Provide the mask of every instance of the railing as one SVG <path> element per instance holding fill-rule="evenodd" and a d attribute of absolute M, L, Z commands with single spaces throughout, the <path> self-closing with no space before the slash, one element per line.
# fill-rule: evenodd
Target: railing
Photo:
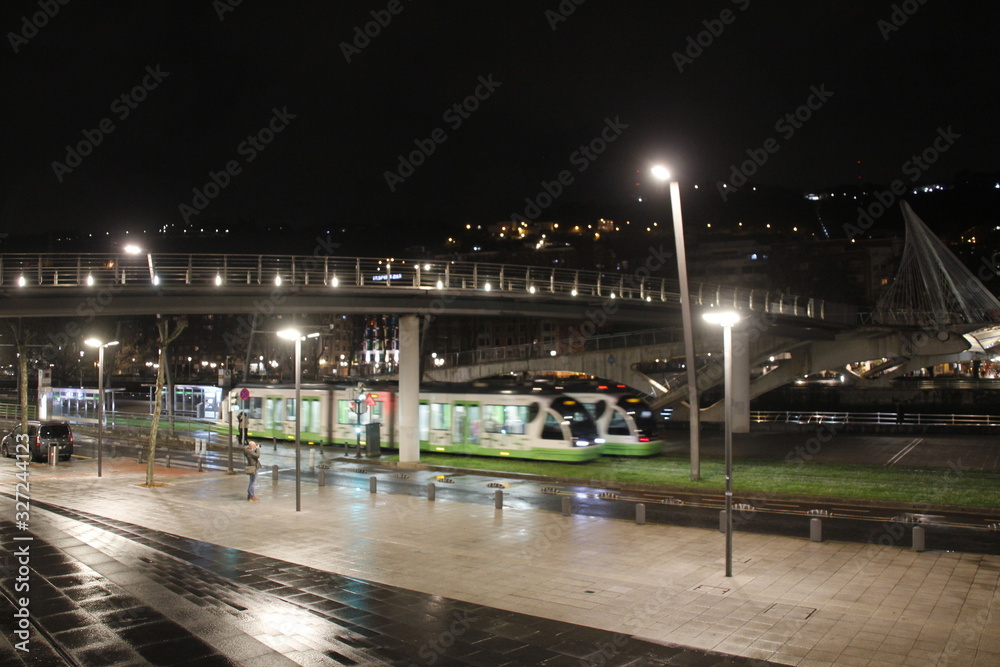
<path fill-rule="evenodd" d="M 0 289 L 41 288 L 146 289 L 184 287 L 201 288 L 251 286 L 335 288 L 364 288 L 549 294 L 564 297 L 585 296 L 655 303 L 678 303 L 680 299 L 678 281 L 636 273 L 608 272 L 445 260 L 413 260 L 297 255 L 160 254 L 82 254 L 60 253 L 36 254 L 0 254 Z M 729 307 L 768 314 L 854 324 L 858 315 L 849 307 L 806 297 L 736 287 L 696 283 L 690 286 L 692 303 L 701 306 Z"/>
<path fill-rule="evenodd" d="M 769 423 L 831 425 L 874 425 L 897 426 L 977 426 L 1000 427 L 1000 415 L 904 413 L 894 412 L 849 412 L 773 411 L 750 411 L 750 423 Z"/>

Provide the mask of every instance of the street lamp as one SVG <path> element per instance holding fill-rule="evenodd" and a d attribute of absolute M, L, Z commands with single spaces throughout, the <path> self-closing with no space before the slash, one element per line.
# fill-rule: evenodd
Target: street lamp
<path fill-rule="evenodd" d="M 296 511 L 301 511 L 301 482 L 300 467 L 301 457 L 300 440 L 301 406 L 300 396 L 301 392 L 301 342 L 306 338 L 313 338 L 318 337 L 320 333 L 311 333 L 304 337 L 298 329 L 290 328 L 278 332 L 278 336 L 287 340 L 293 340 L 295 344 L 294 352 L 295 360 L 295 455 L 296 463 L 295 478 L 296 500 Z"/>
<path fill-rule="evenodd" d="M 686 361 L 688 394 L 690 417 L 691 479 L 695 481 L 700 480 L 700 440 L 699 407 L 691 309 L 681 208 L 679 185 L 676 180 L 671 180 L 670 171 L 661 165 L 652 167 L 652 175 L 661 182 L 669 181 L 671 204 L 678 269 L 681 309 Z"/>
<path fill-rule="evenodd" d="M 726 557 L 726 569 L 725 576 L 732 577 L 732 450 L 733 392 L 732 369 L 733 365 L 732 356 L 732 327 L 741 320 L 738 313 L 731 311 L 706 312 L 702 315 L 706 321 L 722 326 L 724 331 L 724 393 L 725 469 Z"/>
<path fill-rule="evenodd" d="M 84 341 L 85 344 L 91 347 L 97 348 L 99 353 L 99 371 L 98 394 L 99 398 L 98 413 L 98 477 L 102 477 L 103 430 L 105 406 L 103 370 L 104 362 L 104 348 L 111 346 L 118 345 L 118 341 L 113 341 L 105 343 L 95 338 L 89 338 Z"/>

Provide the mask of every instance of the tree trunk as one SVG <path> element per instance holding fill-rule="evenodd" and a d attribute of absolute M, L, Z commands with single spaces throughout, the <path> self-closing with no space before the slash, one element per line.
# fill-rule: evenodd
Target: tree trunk
<path fill-rule="evenodd" d="M 187 325 L 187 319 L 182 317 L 177 323 L 177 328 L 171 335 L 169 329 L 169 320 L 163 319 L 158 319 L 157 324 L 160 345 L 159 360 L 155 390 L 153 417 L 150 430 L 148 449 L 148 455 L 146 479 L 146 486 L 154 486 L 154 462 L 157 436 L 160 416 L 162 411 L 162 397 L 165 374 L 169 356 L 168 351 L 169 344 L 180 335 Z"/>
<path fill-rule="evenodd" d="M 147 455 L 146 486 L 152 486 L 154 483 L 154 462 L 159 421 L 162 409 L 162 394 L 164 382 L 164 373 L 166 354 L 166 347 L 165 345 L 160 348 L 159 364 L 156 381 L 154 397 L 154 408 L 150 431 Z"/>

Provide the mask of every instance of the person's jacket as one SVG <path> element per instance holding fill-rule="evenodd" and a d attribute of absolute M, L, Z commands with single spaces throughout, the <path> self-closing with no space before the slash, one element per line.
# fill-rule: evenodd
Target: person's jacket
<path fill-rule="evenodd" d="M 260 452 L 259 448 L 252 449 L 248 447 L 244 449 L 244 454 L 247 466 L 253 466 L 258 470 L 263 467 L 260 462 Z"/>

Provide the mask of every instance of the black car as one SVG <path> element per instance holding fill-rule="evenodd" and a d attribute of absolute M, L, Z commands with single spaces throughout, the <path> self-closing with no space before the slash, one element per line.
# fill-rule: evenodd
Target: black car
<path fill-rule="evenodd" d="M 27 424 L 28 429 L 26 443 L 24 437 L 19 440 L 28 445 L 28 451 L 33 461 L 44 461 L 48 459 L 50 447 L 59 446 L 59 459 L 64 460 L 69 460 L 73 454 L 74 444 L 72 430 L 67 422 L 59 421 L 45 421 L 29 420 Z M 18 435 L 22 433 L 22 426 L 19 421 L 0 441 L 0 453 L 6 457 L 12 457 L 19 453 L 25 452 L 23 448 L 17 449 Z"/>

